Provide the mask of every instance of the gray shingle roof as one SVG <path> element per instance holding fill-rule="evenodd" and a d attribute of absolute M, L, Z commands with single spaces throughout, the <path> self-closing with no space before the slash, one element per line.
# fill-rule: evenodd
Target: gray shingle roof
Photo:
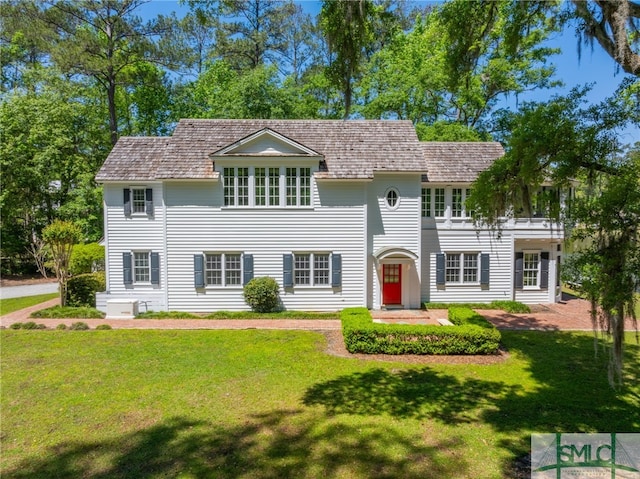
<path fill-rule="evenodd" d="M 427 174 L 422 176 L 423 181 L 436 182 L 455 182 L 468 183 L 474 181 L 480 173 L 486 169 L 498 158 L 504 155 L 504 150 L 500 142 L 420 142 L 423 153 Z"/>
<path fill-rule="evenodd" d="M 357 120 L 342 121 L 326 120 L 219 120 L 181 119 L 171 137 L 121 137 L 96 176 L 96 181 L 146 181 L 162 179 L 215 179 L 220 174 L 214 170 L 212 154 L 253 134 L 267 128 L 324 156 L 326 167 L 316 174 L 316 178 L 337 179 L 372 179 L 375 171 L 402 171 L 423 173 L 423 181 L 438 182 L 471 182 L 497 158 L 503 155 L 504 151 L 499 143 L 419 142 L 412 123 L 407 121 Z"/>
<path fill-rule="evenodd" d="M 146 181 L 155 179 L 157 170 L 161 162 L 170 141 L 169 137 L 121 137 L 112 150 L 96 177 L 96 181 L 120 180 L 125 181 Z"/>
<path fill-rule="evenodd" d="M 316 174 L 322 178 L 340 179 L 344 178 L 363 179 L 372 178 L 374 171 L 425 171 L 421 149 L 412 123 L 408 121 L 355 120 L 345 121 L 319 120 L 198 120 L 186 119 L 179 122 L 172 136 L 151 142 L 147 139 L 141 141 L 137 138 L 121 138 L 113 149 L 97 176 L 98 181 L 141 179 L 140 175 L 145 174 L 147 179 L 208 179 L 217 176 L 213 169 L 211 154 L 260 130 L 268 128 L 324 156 L 327 170 Z M 163 142 L 163 153 L 156 149 Z M 142 166 L 151 159 L 146 169 Z M 128 168 L 135 170 L 129 173 Z"/>

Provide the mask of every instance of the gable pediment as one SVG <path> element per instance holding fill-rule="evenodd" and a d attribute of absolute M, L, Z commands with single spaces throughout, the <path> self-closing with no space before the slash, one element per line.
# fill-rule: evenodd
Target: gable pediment
<path fill-rule="evenodd" d="M 209 155 L 216 158 L 247 156 L 265 156 L 288 157 L 322 157 L 322 155 L 307 147 L 268 128 L 264 128 L 225 147 Z"/>

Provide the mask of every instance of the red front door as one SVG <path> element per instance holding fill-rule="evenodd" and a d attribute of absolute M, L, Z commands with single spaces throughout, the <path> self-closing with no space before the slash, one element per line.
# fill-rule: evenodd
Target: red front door
<path fill-rule="evenodd" d="M 388 305 L 401 304 L 401 264 L 383 264 L 383 304 Z"/>

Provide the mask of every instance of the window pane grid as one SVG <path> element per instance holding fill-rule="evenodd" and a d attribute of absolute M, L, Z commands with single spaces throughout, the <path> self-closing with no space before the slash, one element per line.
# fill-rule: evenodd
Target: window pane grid
<path fill-rule="evenodd" d="M 422 213 L 422 217 L 431 217 L 431 188 L 422 188 L 422 193 L 421 197 L 422 199 L 422 205 L 421 209 Z"/>
<path fill-rule="evenodd" d="M 225 167 L 223 170 L 223 174 L 224 182 L 223 180 L 224 190 L 224 202 L 225 206 L 235 206 L 235 173 L 234 168 L 229 168 Z"/>
<path fill-rule="evenodd" d="M 297 206 L 297 168 L 286 168 L 286 202 L 287 206 Z"/>
<path fill-rule="evenodd" d="M 205 280 L 207 285 L 222 285 L 222 256 L 219 254 L 206 254 Z"/>
<path fill-rule="evenodd" d="M 300 206 L 309 206 L 311 203 L 311 172 L 310 168 L 300 168 Z"/>
<path fill-rule="evenodd" d="M 329 260 L 329 254 L 314 254 L 314 284 L 319 285 L 324 285 L 329 284 L 330 271 Z"/>
<path fill-rule="evenodd" d="M 237 193 L 238 200 L 237 202 L 238 206 L 249 206 L 249 168 L 237 168 L 237 181 L 238 189 L 237 187 L 238 195 Z"/>
<path fill-rule="evenodd" d="M 453 188 L 452 191 L 452 212 L 451 210 L 452 217 L 462 217 L 462 188 Z"/>
<path fill-rule="evenodd" d="M 310 283 L 311 272 L 310 271 L 310 254 L 296 254 L 294 263 L 295 277 L 295 284 L 300 285 L 309 285 Z"/>
<path fill-rule="evenodd" d="M 534 287 L 538 286 L 538 277 L 539 253 L 524 253 L 523 258 L 523 286 L 527 286 Z"/>
<path fill-rule="evenodd" d="M 446 254 L 445 278 L 446 282 L 460 282 L 460 254 Z"/>
<path fill-rule="evenodd" d="M 149 259 L 149 254 L 145 252 L 144 253 L 138 252 L 134 252 L 134 282 L 150 282 Z"/>
<path fill-rule="evenodd" d="M 237 254 L 226 254 L 225 257 L 225 279 L 226 285 L 241 285 L 241 255 Z"/>
<path fill-rule="evenodd" d="M 465 201 L 469 198 L 471 194 L 471 190 L 470 189 L 466 189 L 465 194 Z M 474 216 L 474 211 L 472 210 L 467 210 L 465 214 L 466 214 L 467 217 L 471 217 Z M 466 206 L 465 204 L 465 208 L 466 210 Z"/>
<path fill-rule="evenodd" d="M 269 206 L 280 206 L 280 168 L 269 168 Z"/>
<path fill-rule="evenodd" d="M 477 282 L 478 268 L 478 254 L 464 254 L 463 282 Z"/>
<path fill-rule="evenodd" d="M 145 189 L 132 189 L 132 213 L 145 213 Z"/>
<path fill-rule="evenodd" d="M 445 188 L 435 188 L 434 197 L 435 195 L 435 216 L 440 217 L 444 216 L 445 208 Z"/>
<path fill-rule="evenodd" d="M 255 168 L 255 206 L 266 206 L 266 172 L 265 168 Z"/>

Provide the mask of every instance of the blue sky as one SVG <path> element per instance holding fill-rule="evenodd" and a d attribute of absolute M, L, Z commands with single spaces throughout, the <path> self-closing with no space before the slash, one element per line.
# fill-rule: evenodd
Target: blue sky
<path fill-rule="evenodd" d="M 561 48 L 562 52 L 550 60 L 556 67 L 556 78 L 563 81 L 565 86 L 552 89 L 525 93 L 519 96 L 518 101 L 544 101 L 557 94 L 566 94 L 574 86 L 589 84 L 594 84 L 588 96 L 588 100 L 593 103 L 598 103 L 608 96 L 612 95 L 625 76 L 624 72 L 618 69 L 616 64 L 596 42 L 592 48 L 583 44 L 581 58 L 578 60 L 578 41 L 573 29 L 570 27 L 563 32 L 554 36 L 547 43 L 551 46 Z M 180 16 L 188 11 L 187 7 L 179 4 L 177 0 L 151 0 L 151 2 L 142 6 L 140 12 L 141 16 L 148 17 L 160 14 L 167 15 L 174 11 Z M 622 134 L 623 143 L 633 143 L 640 140 L 640 129 L 634 128 L 627 128 Z M 321 2 L 310 0 L 298 1 L 311 15 L 319 12 Z M 511 106 L 515 106 L 515 98 L 511 98 L 506 103 Z"/>

